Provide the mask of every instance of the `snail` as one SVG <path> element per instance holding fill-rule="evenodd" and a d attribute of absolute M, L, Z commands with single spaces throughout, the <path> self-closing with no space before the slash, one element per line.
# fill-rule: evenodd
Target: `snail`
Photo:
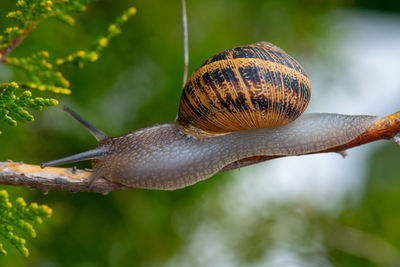
<path fill-rule="evenodd" d="M 306 154 L 345 144 L 358 136 L 379 119 L 374 116 L 330 114 L 326 113 L 303 114 L 308 104 L 311 94 L 311 83 L 304 70 L 298 62 L 278 47 L 265 41 L 253 44 L 235 47 L 219 53 L 210 58 L 191 75 L 182 91 L 178 113 L 175 122 L 156 125 L 136 130 L 117 137 L 110 137 L 68 108 L 63 108 L 83 125 L 98 141 L 97 147 L 82 153 L 41 164 L 41 168 L 92 159 L 93 172 L 89 184 L 99 177 L 134 188 L 170 190 L 182 188 L 211 177 L 224 167 L 240 160 L 255 156 L 265 155 L 276 156 Z"/>

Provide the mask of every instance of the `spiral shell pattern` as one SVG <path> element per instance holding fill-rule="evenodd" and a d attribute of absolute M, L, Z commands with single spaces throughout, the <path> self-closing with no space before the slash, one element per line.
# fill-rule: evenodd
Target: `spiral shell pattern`
<path fill-rule="evenodd" d="M 176 123 L 179 129 L 188 135 L 195 137 L 205 137 L 225 134 L 230 132 L 256 128 L 274 127 L 286 124 L 294 120 L 302 114 L 306 108 L 311 96 L 311 83 L 304 70 L 299 63 L 281 49 L 267 42 L 260 42 L 254 44 L 232 48 L 219 53 L 209 59 L 192 74 L 183 89 Z"/>

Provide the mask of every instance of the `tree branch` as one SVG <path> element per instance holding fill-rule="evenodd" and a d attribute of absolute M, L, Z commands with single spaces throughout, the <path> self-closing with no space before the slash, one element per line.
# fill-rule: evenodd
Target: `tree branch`
<path fill-rule="evenodd" d="M 0 162 L 0 184 L 6 185 L 23 186 L 32 189 L 37 189 L 42 190 L 45 194 L 51 190 L 62 190 L 76 192 L 84 191 L 89 192 L 107 193 L 115 190 L 128 189 L 128 187 L 102 179 L 97 179 L 88 187 L 89 178 L 92 174 L 92 170 L 79 170 L 72 168 L 65 168 L 49 167 L 42 169 L 37 165 L 13 162 Z"/>
<path fill-rule="evenodd" d="M 32 26 L 24 30 L 24 31 L 21 35 L 16 37 L 10 42 L 8 46 L 7 46 L 2 50 L 0 52 L 0 63 L 4 63 L 6 62 L 6 58 L 11 51 L 19 45 L 32 30 L 36 27 L 39 22 L 38 21 L 36 22 L 32 22 Z"/>
<path fill-rule="evenodd" d="M 117 190 L 128 189 L 128 187 L 102 179 L 96 179 L 89 188 L 88 185 L 89 179 L 92 173 L 90 170 L 77 170 L 73 168 L 62 168 L 48 167 L 42 170 L 38 165 L 10 162 L 0 162 L 0 184 L 6 185 L 23 186 L 28 188 L 41 190 L 46 193 L 50 190 L 63 190 L 75 192 L 82 191 L 91 192 L 106 193 Z M 370 127 L 362 134 L 353 140 L 343 145 L 313 153 L 319 153 L 336 152 L 344 155 L 345 150 L 381 139 L 391 139 L 400 146 L 400 138 L 395 136 L 400 133 L 400 111 L 382 118 Z M 276 158 L 279 156 L 258 156 L 240 160 L 225 167 L 219 172 L 224 172 Z"/>

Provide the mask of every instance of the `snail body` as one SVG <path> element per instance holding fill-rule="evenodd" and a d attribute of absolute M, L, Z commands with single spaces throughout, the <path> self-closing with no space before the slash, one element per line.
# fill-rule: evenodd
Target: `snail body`
<path fill-rule="evenodd" d="M 263 42 L 234 48 L 222 52 L 207 60 L 189 79 L 183 90 L 176 122 L 157 125 L 133 131 L 118 137 L 109 137 L 69 109 L 64 109 L 80 122 L 99 140 L 97 148 L 79 154 L 41 164 L 44 167 L 91 159 L 93 167 L 92 181 L 97 178 L 102 178 L 134 188 L 141 188 L 171 190 L 188 186 L 210 177 L 226 166 L 245 158 L 264 155 L 274 156 L 299 155 L 319 151 L 344 144 L 356 138 L 379 118 L 373 116 L 347 115 L 321 113 L 301 115 L 309 102 L 311 91 L 311 85 L 302 67 L 281 49 L 269 43 Z"/>
<path fill-rule="evenodd" d="M 238 131 L 225 135 L 208 138 L 189 138 L 180 132 L 173 123 L 159 125 L 132 132 L 120 137 L 110 138 L 100 143 L 99 147 L 113 152 L 98 159 L 93 159 L 94 176 L 105 177 L 111 181 L 137 188 L 160 189 L 169 190 L 185 187 L 210 177 L 229 164 L 241 159 L 259 155 L 295 155 L 309 153 L 325 149 L 349 142 L 367 129 L 377 118 L 372 116 L 351 116 L 335 114 L 305 114 L 294 122 L 275 128 L 266 128 Z"/>

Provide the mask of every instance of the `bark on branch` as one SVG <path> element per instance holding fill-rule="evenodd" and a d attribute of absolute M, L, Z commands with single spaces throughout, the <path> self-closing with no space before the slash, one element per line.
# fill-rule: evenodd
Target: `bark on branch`
<path fill-rule="evenodd" d="M 6 62 L 6 58 L 11 51 L 19 45 L 32 30 L 36 27 L 39 22 L 39 21 L 32 23 L 32 26 L 24 30 L 24 31 L 21 35 L 16 37 L 10 42 L 8 46 L 7 46 L 2 50 L 0 52 L 0 63 L 4 63 Z"/>
<path fill-rule="evenodd" d="M 23 186 L 29 188 L 42 190 L 46 193 L 50 190 L 63 190 L 76 192 L 80 191 L 106 193 L 117 190 L 128 189 L 128 187 L 101 179 L 95 180 L 89 188 L 88 182 L 92 172 L 89 170 L 78 170 L 71 168 L 61 168 L 49 167 L 42 169 L 37 165 L 33 165 L 21 163 L 9 162 L 0 162 L 0 184 L 7 185 Z M 346 144 L 325 150 L 319 151 L 314 153 L 321 153 L 336 152 L 345 155 L 344 151 L 348 149 L 378 140 L 385 139 L 390 139 L 400 145 L 400 138 L 395 136 L 400 132 L 400 111 L 382 118 L 369 128 L 362 134 L 353 140 Z M 225 167 L 219 172 L 224 172 L 250 165 L 277 158 L 277 156 L 258 156 L 240 160 Z"/>

